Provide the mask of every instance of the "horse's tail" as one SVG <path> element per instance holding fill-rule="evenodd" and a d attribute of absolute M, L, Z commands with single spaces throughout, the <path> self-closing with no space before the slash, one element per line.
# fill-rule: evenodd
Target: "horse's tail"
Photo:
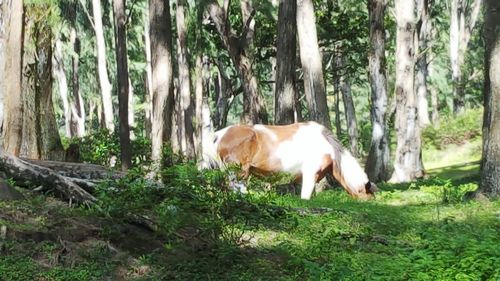
<path fill-rule="evenodd" d="M 323 135 L 333 148 L 332 159 L 332 173 L 335 178 L 351 196 L 358 197 L 362 197 L 371 196 L 375 190 L 375 187 L 371 188 L 375 184 L 370 183 L 366 174 L 356 158 L 347 150 L 340 143 L 329 130 L 325 128 L 323 131 Z"/>
<path fill-rule="evenodd" d="M 208 132 L 202 141 L 202 160 L 199 166 L 203 169 L 209 169 L 224 168 L 225 166 L 222 160 L 219 155 L 218 151 L 218 147 L 221 139 L 225 133 L 227 128 L 218 131 L 214 133 L 213 131 Z"/>

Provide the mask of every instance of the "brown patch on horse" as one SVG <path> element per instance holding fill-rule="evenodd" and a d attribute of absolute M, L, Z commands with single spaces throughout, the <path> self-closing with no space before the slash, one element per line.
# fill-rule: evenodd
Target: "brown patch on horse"
<path fill-rule="evenodd" d="M 243 176 L 248 176 L 251 162 L 256 150 L 257 150 L 256 135 L 250 126 L 233 126 L 227 130 L 227 131 L 221 138 L 217 151 L 224 163 L 233 163 L 241 165 Z"/>

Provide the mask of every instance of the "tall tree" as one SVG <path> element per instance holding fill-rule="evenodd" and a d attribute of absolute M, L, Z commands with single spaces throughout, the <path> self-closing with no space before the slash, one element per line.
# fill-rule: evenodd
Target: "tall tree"
<path fill-rule="evenodd" d="M 131 160 L 132 150 L 130 142 L 130 133 L 128 113 L 129 99 L 129 81 L 128 68 L 127 53 L 126 30 L 125 26 L 127 17 L 125 13 L 125 0 L 113 0 L 113 7 L 115 27 L 115 46 L 117 67 L 118 85 L 119 111 L 119 121 L 120 157 L 122 170 L 127 171 L 131 166 Z"/>
<path fill-rule="evenodd" d="M 145 82 L 146 89 L 145 100 L 145 108 L 144 106 L 145 114 L 145 133 L 147 137 L 151 138 L 152 123 L 152 112 L 153 88 L 152 79 L 151 56 L 151 48 L 150 37 L 149 30 L 150 32 L 149 21 L 149 11 L 147 10 L 144 15 L 144 43 L 146 63 L 146 69 L 144 78 Z"/>
<path fill-rule="evenodd" d="M 336 135 L 339 136 L 342 134 L 341 118 L 340 109 L 340 91 L 341 93 L 340 84 L 340 79 L 342 75 L 342 54 L 338 45 L 335 47 L 334 56 L 333 54 L 334 64 L 333 83 L 335 102 L 334 108 L 335 114 L 335 127 Z"/>
<path fill-rule="evenodd" d="M 83 137 L 85 134 L 85 108 L 82 94 L 80 90 L 79 73 L 80 57 L 81 45 L 77 29 L 77 12 L 78 2 L 77 0 L 73 0 L 70 6 L 69 12 L 70 22 L 70 43 L 73 48 L 73 53 L 71 59 L 71 72 L 72 98 L 69 99 L 69 103 L 71 111 L 71 121 L 70 128 L 72 136 Z"/>
<path fill-rule="evenodd" d="M 226 73 L 227 69 L 221 60 L 217 58 L 216 63 L 217 67 L 216 69 L 215 88 L 214 98 L 216 106 L 215 111 L 213 118 L 214 122 L 214 126 L 217 131 L 227 126 L 227 119 L 230 107 L 236 95 L 242 90 L 233 88 L 231 81 L 234 80 Z"/>
<path fill-rule="evenodd" d="M 152 101 L 152 159 L 158 164 L 161 157 L 163 143 L 169 141 L 172 133 L 172 119 L 174 99 L 173 84 L 172 45 L 172 33 L 169 0 L 149 0 L 149 16 L 151 51 L 152 85 L 153 96 Z"/>
<path fill-rule="evenodd" d="M 101 0 L 92 0 L 93 16 L 93 24 L 96 37 L 97 55 L 97 63 L 99 82 L 101 91 L 102 99 L 102 104 L 105 126 L 110 132 L 114 131 L 113 107 L 111 94 L 112 90 L 112 86 L 109 80 L 107 70 L 106 53 L 105 40 L 102 19 Z"/>
<path fill-rule="evenodd" d="M 385 47 L 385 40 L 384 17 L 386 5 L 385 0 L 369 0 L 368 5 L 370 28 L 369 72 L 371 91 L 371 114 L 372 134 L 370 148 L 365 169 L 368 176 L 371 181 L 376 182 L 384 181 L 388 179 L 390 175 L 390 156 L 388 139 L 389 129 L 386 122 L 387 106 L 387 91 L 386 70 Z"/>
<path fill-rule="evenodd" d="M 316 28 L 314 9 L 312 0 L 297 0 L 297 26 L 300 50 L 300 56 L 303 73 L 304 89 L 309 111 L 309 119 L 316 121 L 331 129 L 331 123 L 327 104 L 325 82 L 323 74 L 322 63 L 318 42 Z"/>
<path fill-rule="evenodd" d="M 427 99 L 428 93 L 427 81 L 428 73 L 428 64 L 427 55 L 429 50 L 430 32 L 431 24 L 430 26 L 429 7 L 429 0 L 416 0 L 416 6 L 418 17 L 416 37 L 418 47 L 416 57 L 417 57 L 416 62 L 415 87 L 417 96 L 419 125 L 423 128 L 430 124 L 428 109 L 428 103 Z"/>
<path fill-rule="evenodd" d="M 485 45 L 484 92 L 484 108 L 483 131 L 483 148 L 481 168 L 481 176 L 479 192 L 491 197 L 500 197 L 500 64 L 498 63 L 500 60 L 500 1 L 494 0 L 485 0 L 485 11 L 484 38 Z"/>
<path fill-rule="evenodd" d="M 297 107 L 295 103 L 295 99 L 297 92 L 295 78 L 296 56 L 296 35 L 297 31 L 296 20 L 297 2 L 294 0 L 279 0 L 277 39 L 276 42 L 277 46 L 276 55 L 276 74 L 275 97 L 275 111 L 274 120 L 275 124 L 290 124 L 297 121 L 295 114 Z"/>
<path fill-rule="evenodd" d="M 53 17 L 51 3 L 41 3 L 35 2 L 26 5 L 26 15 L 24 45 L 23 62 L 24 66 L 23 73 L 23 107 L 24 109 L 22 119 L 23 125 L 22 142 L 20 155 L 33 159 L 64 160 L 64 152 L 58 130 L 58 126 L 56 121 L 52 99 L 52 86 L 53 82 L 52 61 L 52 37 L 53 32 L 49 20 Z"/>
<path fill-rule="evenodd" d="M 418 104 L 414 86 L 415 48 L 414 36 L 415 26 L 414 1 L 395 0 L 395 12 L 397 25 L 396 38 L 396 83 L 395 87 L 396 101 L 396 119 L 395 124 L 397 139 L 397 145 L 396 149 L 394 171 L 390 182 L 404 182 L 411 181 L 419 177 L 423 176 L 424 171 L 421 165 L 421 129 L 418 122 Z"/>
<path fill-rule="evenodd" d="M 5 14 L 6 12 L 3 7 L 5 1 L 0 1 L 0 77 L 4 77 L 5 69 L 4 70 L 5 54 Z M 1 80 L 3 81 L 0 81 L 0 143 L 2 142 L 2 138 L 1 125 L 3 123 L 4 109 L 3 111 L 4 105 L 3 106 L 4 100 L 4 95 L 5 97 L 4 86 L 5 80 Z"/>
<path fill-rule="evenodd" d="M 3 67 L 6 70 L 2 79 L 9 82 L 3 84 L 2 92 L 7 93 L 4 97 L 4 118 L 2 126 L 2 133 L 4 142 L 3 145 L 7 152 L 17 156 L 19 155 L 21 148 L 22 135 L 23 105 L 22 90 L 23 40 L 24 10 L 22 1 L 14 0 L 8 0 L 2 5 L 5 25 L 5 59 Z"/>
<path fill-rule="evenodd" d="M 453 93 L 453 109 L 454 113 L 460 113 L 464 111 L 465 105 L 465 100 L 461 68 L 464 62 L 466 49 L 473 29 L 477 21 L 480 10 L 482 0 L 451 0 L 450 11 L 450 58 L 452 71 Z"/>
<path fill-rule="evenodd" d="M 177 0 L 176 14 L 178 55 L 177 58 L 178 66 L 179 96 L 179 120 L 178 124 L 179 130 L 178 135 L 180 139 L 181 148 L 184 155 L 191 159 L 195 158 L 194 137 L 194 131 L 193 122 L 194 114 L 191 87 L 189 59 L 187 39 L 187 25 L 185 17 L 186 11 L 186 0 Z"/>
<path fill-rule="evenodd" d="M 71 125 L 71 119 L 72 115 L 71 110 L 69 103 L 68 92 L 68 83 L 66 73 L 64 67 L 64 61 L 61 38 L 57 37 L 55 42 L 53 60 L 54 71 L 54 75 L 58 85 L 59 91 L 63 105 L 65 130 L 65 134 L 67 138 L 72 138 Z"/>
<path fill-rule="evenodd" d="M 342 94 L 342 98 L 344 105 L 345 114 L 347 126 L 347 132 L 349 137 L 350 149 L 354 156 L 359 156 L 358 139 L 359 135 L 358 134 L 358 128 L 355 108 L 351 90 L 351 86 L 349 78 L 345 73 L 340 78 L 340 90 Z"/>
<path fill-rule="evenodd" d="M 207 7 L 210 17 L 213 21 L 224 46 L 228 51 L 232 61 L 236 68 L 243 87 L 244 95 L 244 110 L 241 121 L 244 123 L 267 123 L 268 119 L 265 107 L 261 97 L 256 77 L 254 73 L 251 60 L 249 56 L 249 48 L 254 34 L 253 30 L 255 25 L 254 18 L 255 10 L 250 8 L 247 0 L 240 2 L 242 10 L 244 24 L 242 34 L 238 36 L 233 31 L 230 25 L 229 17 L 229 12 L 230 0 L 225 0 L 222 8 L 216 1 L 212 1 Z M 249 12 L 247 9 L 251 9 Z"/>

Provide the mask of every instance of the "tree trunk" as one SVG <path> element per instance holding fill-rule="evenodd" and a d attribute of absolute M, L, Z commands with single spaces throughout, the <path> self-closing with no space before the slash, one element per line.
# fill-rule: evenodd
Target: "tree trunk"
<path fill-rule="evenodd" d="M 96 34 L 97 56 L 97 62 L 99 82 L 101 90 L 103 111 L 104 117 L 105 126 L 110 132 L 114 131 L 113 107 L 111 95 L 112 85 L 110 84 L 107 72 L 106 51 L 104 33 L 102 21 L 101 0 L 92 0 L 93 13 L 95 34 Z"/>
<path fill-rule="evenodd" d="M 227 76 L 225 70 L 226 68 L 221 60 L 217 60 L 217 72 L 215 102 L 216 104 L 214 120 L 215 129 L 219 130 L 227 126 L 227 117 L 232 103 L 237 94 L 238 93 L 234 93 L 241 90 L 237 89 L 233 89 L 231 86 L 231 78 Z"/>
<path fill-rule="evenodd" d="M 421 166 L 421 131 L 418 121 L 418 103 L 414 88 L 415 45 L 414 36 L 415 29 L 414 2 L 410 1 L 396 0 L 395 5 L 395 12 L 397 24 L 396 43 L 396 106 L 396 119 L 395 123 L 397 139 L 397 145 L 395 157 L 395 170 L 391 178 L 390 182 L 407 182 L 423 176 L 424 172 Z"/>
<path fill-rule="evenodd" d="M 450 11 L 450 58 L 452 71 L 453 93 L 453 112 L 456 114 L 460 114 L 465 110 L 464 81 L 463 81 L 461 68 L 465 59 L 465 54 L 469 40 L 479 14 L 482 0 L 473 0 L 472 6 L 467 5 L 467 0 L 451 0 Z"/>
<path fill-rule="evenodd" d="M 195 76 L 195 115 L 194 113 L 195 118 L 194 122 L 195 126 L 194 131 L 194 140 L 196 155 L 197 160 L 201 159 L 202 153 L 202 133 L 201 135 L 202 129 L 202 113 L 203 91 L 204 91 L 203 86 L 203 79 L 202 75 L 203 67 L 202 58 L 199 54 L 197 57 L 196 55 Z"/>
<path fill-rule="evenodd" d="M 347 131 L 349 138 L 350 146 L 350 150 L 354 156 L 359 157 L 358 140 L 358 131 L 356 115 L 351 89 L 351 85 L 349 81 L 348 82 L 348 78 L 345 74 L 340 77 L 340 89 L 342 93 L 342 97 L 345 111 L 347 127 Z"/>
<path fill-rule="evenodd" d="M 172 47 L 172 36 L 170 10 L 168 0 L 150 0 L 149 5 L 151 53 L 152 81 L 153 96 L 152 100 L 153 104 L 152 111 L 152 159 L 158 164 L 161 159 L 163 143 L 169 141 L 172 133 L 172 120 L 174 99 L 173 82 Z"/>
<path fill-rule="evenodd" d="M 297 24 L 296 20 L 297 2 L 294 0 L 280 0 L 279 6 L 278 17 L 277 43 L 276 64 L 275 104 L 275 109 L 274 124 L 281 125 L 290 124 L 296 122 L 295 117 L 295 111 L 298 109 L 295 103 L 297 92 L 295 78 L 296 54 L 296 42 Z"/>
<path fill-rule="evenodd" d="M 419 20 L 417 24 L 417 31 L 416 35 L 418 39 L 418 43 L 416 67 L 416 74 L 415 85 L 418 103 L 418 112 L 419 124 L 422 129 L 430 124 L 428 109 L 428 101 L 427 103 L 428 89 L 427 85 L 428 69 L 427 54 L 429 50 L 430 30 L 429 5 L 428 0 L 416 0 L 417 12 L 419 15 Z"/>
<path fill-rule="evenodd" d="M 85 134 L 85 118 L 86 120 L 84 103 L 82 95 L 80 91 L 79 76 L 79 63 L 80 51 L 81 47 L 80 45 L 80 41 L 77 34 L 76 24 L 77 18 L 77 9 L 78 5 L 77 1 L 74 1 L 71 8 L 71 19 L 70 42 L 73 47 L 72 64 L 72 99 L 70 99 L 71 117 L 71 123 L 70 127 L 72 136 L 83 137 Z"/>
<path fill-rule="evenodd" d="M 130 135 L 130 139 L 135 139 L 134 131 L 135 125 L 135 109 L 134 92 L 134 88 L 131 80 L 129 75 L 128 80 L 129 89 L 128 92 L 128 107 L 127 105 L 128 113 L 128 123 Z"/>
<path fill-rule="evenodd" d="M 485 7 L 484 40 L 485 41 L 484 102 L 483 137 L 483 150 L 481 168 L 481 176 L 479 192 L 489 197 L 500 197 L 500 66 L 498 62 L 500 61 L 500 2 L 496 0 L 485 0 Z"/>
<path fill-rule="evenodd" d="M 390 175 L 390 155 L 388 137 L 389 133 L 389 129 L 386 122 L 387 108 L 388 103 L 387 96 L 386 66 L 385 51 L 385 31 L 384 26 L 385 0 L 368 0 L 368 8 L 370 20 L 370 39 L 369 62 L 369 74 L 371 90 L 371 114 L 372 134 L 370 148 L 365 169 L 368 176 L 371 181 L 376 182 L 386 181 Z"/>
<path fill-rule="evenodd" d="M 3 168 L 2 170 L 10 177 L 14 180 L 24 182 L 28 182 L 32 185 L 36 186 L 41 185 L 46 187 L 49 189 L 53 188 L 67 200 L 82 204 L 93 204 L 97 199 L 90 194 L 85 189 L 70 178 L 57 174 L 51 169 L 27 162 L 6 152 L 0 148 L 0 164 Z"/>
<path fill-rule="evenodd" d="M 0 77 L 4 77 L 5 73 L 4 63 L 5 63 L 5 24 L 5 17 L 7 13 L 4 9 L 5 2 L 4 0 L 0 0 Z M 4 113 L 4 108 L 5 86 L 5 80 L 1 79 L 0 82 L 0 142 L 3 146 L 2 128 Z"/>
<path fill-rule="evenodd" d="M 256 10 L 253 10 L 249 13 L 242 8 L 249 6 L 244 5 L 245 1 L 241 3 L 243 15 L 247 17 L 244 21 L 244 28 L 243 35 L 239 37 L 234 34 L 229 24 L 228 13 L 226 9 L 229 5 L 229 0 L 225 0 L 224 10 L 215 2 L 208 4 L 208 11 L 213 21 L 225 47 L 229 52 L 231 59 L 237 70 L 243 86 L 244 98 L 244 111 L 241 120 L 242 123 L 267 123 L 268 119 L 266 110 L 263 102 L 261 99 L 258 87 L 257 79 L 254 75 L 250 58 L 248 56 L 250 52 L 248 48 L 251 42 L 251 35 L 253 36 L 253 29 L 254 23 L 253 16 Z"/>
<path fill-rule="evenodd" d="M 314 11 L 312 0 L 297 0 L 297 28 L 299 40 L 300 52 L 300 57 L 303 71 L 304 89 L 309 111 L 309 119 L 316 121 L 331 129 L 330 117 L 327 104 L 325 84 L 322 66 L 321 56 L 318 44 Z"/>
<path fill-rule="evenodd" d="M 337 47 L 334 53 L 334 64 L 333 83 L 335 103 L 335 123 L 336 135 L 340 137 L 342 133 L 341 121 L 340 106 L 340 77 L 342 76 L 341 72 L 342 64 L 342 55 Z"/>
<path fill-rule="evenodd" d="M 4 118 L 2 126 L 3 146 L 8 153 L 18 156 L 21 149 L 22 138 L 23 116 L 22 75 L 23 57 L 24 17 L 23 2 L 16 0 L 7 0 L 2 6 L 5 17 L 5 56 L 4 69 L 6 70 L 3 77 L 4 81 L 9 81 L 3 85 L 3 93 L 10 93 L 4 96 Z"/>
<path fill-rule="evenodd" d="M 439 106 L 438 91 L 435 86 L 431 85 L 429 85 L 428 90 L 430 92 L 431 98 L 431 120 L 432 124 L 436 127 L 439 126 Z M 428 74 L 431 78 L 434 74 L 434 71 L 433 64 L 432 62 L 428 64 Z"/>
<path fill-rule="evenodd" d="M 187 43 L 187 27 L 185 17 L 185 10 L 186 0 L 177 0 L 176 18 L 178 41 L 178 55 L 177 59 L 179 72 L 178 74 L 179 86 L 179 102 L 180 100 L 179 109 L 180 121 L 179 126 L 181 134 L 181 148 L 184 155 L 189 159 L 194 159 L 195 155 L 193 118 L 194 118 L 193 104 L 191 96 L 191 85 L 189 69 L 189 63 Z"/>
<path fill-rule="evenodd" d="M 54 111 L 52 99 L 52 86 L 53 82 L 52 75 L 52 31 L 46 21 L 40 21 L 35 23 L 35 46 L 37 51 L 36 58 L 36 82 L 35 86 L 36 92 L 35 94 L 37 121 L 36 125 L 41 159 L 48 160 L 64 160 L 64 150 L 62 146 Z M 38 8 L 43 10 L 46 5 L 43 5 Z"/>
<path fill-rule="evenodd" d="M 63 103 L 64 119 L 65 123 L 65 134 L 67 138 L 72 138 L 71 123 L 71 119 L 72 115 L 71 108 L 69 104 L 68 91 L 68 84 L 66 75 L 64 67 L 64 59 L 62 51 L 62 42 L 60 38 L 56 38 L 53 60 L 54 68 L 54 75 L 58 85 L 59 91 L 60 96 Z"/>
<path fill-rule="evenodd" d="M 119 109 L 119 116 L 120 124 L 119 128 L 120 150 L 121 169 L 125 171 L 132 167 L 131 166 L 132 148 L 130 142 L 130 135 L 129 120 L 128 116 L 129 112 L 129 81 L 127 55 L 126 28 L 125 27 L 126 23 L 125 4 L 125 0 L 113 0 L 113 7 L 115 27 L 115 46 L 117 66 Z"/>
<path fill-rule="evenodd" d="M 148 10 L 145 11 L 144 28 L 144 39 L 146 63 L 146 71 L 144 76 L 146 89 L 145 98 L 145 108 L 144 106 L 145 114 L 145 135 L 149 138 L 151 138 L 152 126 L 152 113 L 153 87 L 152 80 L 151 57 L 151 46 L 149 30 L 150 30 L 149 23 L 149 12 Z"/>

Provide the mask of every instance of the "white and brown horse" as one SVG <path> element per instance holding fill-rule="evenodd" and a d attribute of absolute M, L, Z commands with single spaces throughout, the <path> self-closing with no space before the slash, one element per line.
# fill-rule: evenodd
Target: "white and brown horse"
<path fill-rule="evenodd" d="M 339 142 L 327 128 L 315 122 L 308 122 L 281 126 L 253 125 L 233 125 L 216 132 L 213 141 L 204 144 L 204 160 L 205 166 L 215 166 L 222 167 L 227 163 L 235 163 L 241 165 L 243 176 L 247 176 L 251 173 L 264 174 L 279 172 L 289 173 L 302 180 L 301 199 L 310 199 L 314 189 L 314 184 L 320 180 L 328 173 L 332 173 L 335 178 L 351 196 L 364 199 L 372 198 L 377 187 L 368 180 L 367 176 L 357 161 L 349 151 L 345 150 Z"/>

